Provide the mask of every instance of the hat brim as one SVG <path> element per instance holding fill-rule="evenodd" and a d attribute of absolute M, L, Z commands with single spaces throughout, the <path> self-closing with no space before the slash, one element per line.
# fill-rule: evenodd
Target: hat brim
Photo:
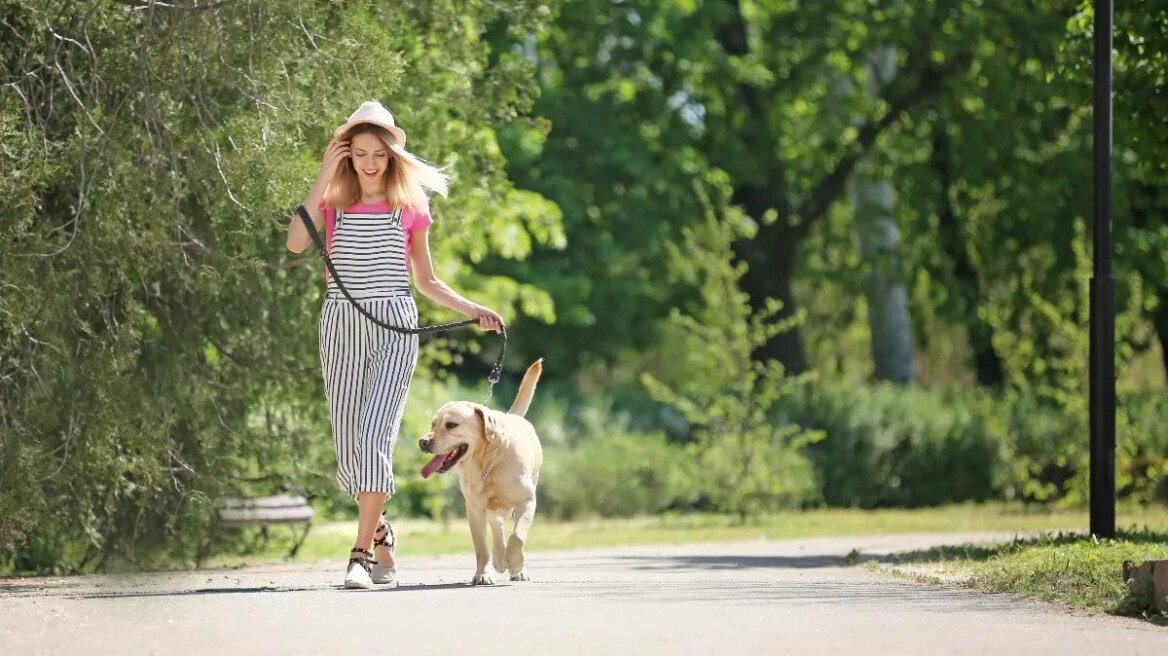
<path fill-rule="evenodd" d="M 337 128 L 334 132 L 334 137 L 339 137 L 354 127 L 361 124 L 372 124 L 383 128 L 390 132 L 400 145 L 406 144 L 406 135 L 403 130 L 395 126 L 387 125 L 378 121 L 372 120 L 357 120 L 348 122 Z"/>

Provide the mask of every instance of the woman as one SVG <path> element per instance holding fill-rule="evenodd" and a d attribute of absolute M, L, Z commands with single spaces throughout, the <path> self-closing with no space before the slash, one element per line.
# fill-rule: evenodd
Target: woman
<path fill-rule="evenodd" d="M 416 288 L 423 295 L 474 320 L 480 329 L 502 332 L 504 325 L 499 314 L 459 295 L 434 275 L 428 242 L 429 213 L 427 191 L 447 195 L 447 176 L 405 150 L 406 134 L 395 125 L 392 114 L 378 102 L 364 102 L 335 133 L 324 154 L 322 166 L 304 203 L 318 229 L 324 226 L 329 253 L 338 274 L 353 298 L 380 320 L 403 327 L 417 326 L 417 309 L 409 287 L 411 270 Z M 382 515 L 382 507 L 394 491 L 392 457 L 417 356 L 418 336 L 398 333 L 377 326 L 357 312 L 326 272 L 327 291 L 320 319 L 320 354 L 337 461 L 337 483 L 358 503 L 358 530 L 343 582 L 346 588 L 369 589 L 376 583 L 393 583 L 396 579 L 394 530 Z M 298 254 L 310 244 L 310 236 L 298 217 L 293 219 L 288 228 L 287 248 Z"/>

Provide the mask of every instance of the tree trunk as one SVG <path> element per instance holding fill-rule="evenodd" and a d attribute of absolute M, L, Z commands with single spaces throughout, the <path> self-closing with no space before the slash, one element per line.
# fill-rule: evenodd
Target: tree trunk
<path fill-rule="evenodd" d="M 866 286 L 874 375 L 876 380 L 907 384 L 915 380 L 914 346 L 908 297 L 899 257 L 900 234 L 893 212 L 895 193 L 892 183 L 873 175 L 870 156 L 864 156 L 852 185 L 852 197 L 855 223 L 859 232 L 861 256 L 866 263 L 869 277 Z M 868 72 L 868 89 L 875 97 L 890 82 L 895 72 L 895 50 L 890 47 L 882 47 L 875 50 L 869 59 Z"/>
<path fill-rule="evenodd" d="M 794 316 L 797 310 L 792 286 L 801 236 L 781 218 L 773 223 L 760 226 L 754 239 L 741 241 L 735 244 L 736 255 L 749 267 L 739 284 L 748 295 L 753 310 L 761 311 L 766 308 L 768 299 L 777 299 L 783 304 L 776 320 L 782 321 Z M 756 360 L 777 360 L 789 372 L 795 374 L 806 371 L 808 366 L 802 340 L 800 327 L 796 325 L 774 337 L 753 354 Z M 758 221 L 767 208 L 759 206 L 759 196 L 750 189 L 736 189 L 734 202 L 740 205 Z"/>
<path fill-rule="evenodd" d="M 1004 366 L 992 343 L 993 329 L 978 312 L 982 296 L 980 280 L 968 254 L 957 215 L 950 198 L 950 193 L 953 177 L 949 144 L 943 126 L 939 126 L 933 138 L 933 162 L 940 184 L 940 196 L 938 204 L 938 220 L 939 246 L 952 265 L 952 279 L 949 292 L 956 300 L 960 320 L 964 322 L 969 340 L 978 384 L 987 387 L 1000 388 L 1005 382 Z"/>
<path fill-rule="evenodd" d="M 915 379 L 914 346 L 907 290 L 903 278 L 898 252 L 900 241 L 899 229 L 892 215 L 894 192 L 892 184 L 885 180 L 871 180 L 862 175 L 853 185 L 853 199 L 860 238 L 861 257 L 868 265 L 868 278 L 866 291 L 875 379 L 902 384 L 912 383 Z"/>

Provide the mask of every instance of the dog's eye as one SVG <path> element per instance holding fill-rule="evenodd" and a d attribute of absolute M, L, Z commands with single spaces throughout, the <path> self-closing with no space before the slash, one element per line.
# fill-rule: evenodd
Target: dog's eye
<path fill-rule="evenodd" d="M 448 430 L 452 430 L 457 427 L 458 424 L 454 422 L 450 421 L 446 422 L 445 427 Z"/>

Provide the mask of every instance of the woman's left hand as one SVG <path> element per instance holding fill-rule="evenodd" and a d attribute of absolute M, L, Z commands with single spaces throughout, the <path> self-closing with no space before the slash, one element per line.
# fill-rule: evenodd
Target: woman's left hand
<path fill-rule="evenodd" d="M 497 313 L 483 306 L 475 305 L 466 315 L 475 321 L 476 326 L 482 330 L 487 330 L 502 334 L 505 326 L 502 317 Z"/>

